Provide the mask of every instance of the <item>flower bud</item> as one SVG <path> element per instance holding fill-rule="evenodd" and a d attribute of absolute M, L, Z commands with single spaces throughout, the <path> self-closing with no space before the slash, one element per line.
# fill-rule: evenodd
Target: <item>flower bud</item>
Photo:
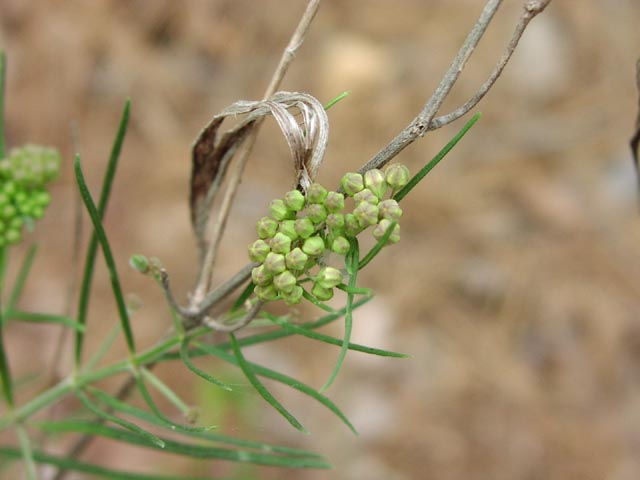
<path fill-rule="evenodd" d="M 307 193 L 307 199 L 309 203 L 314 204 L 322 204 L 327 196 L 328 192 L 323 186 L 318 183 L 314 183 L 309 186 Z"/>
<path fill-rule="evenodd" d="M 0 218 L 7 220 L 11 219 L 17 215 L 17 211 L 15 207 L 11 204 L 7 204 L 0 209 Z"/>
<path fill-rule="evenodd" d="M 18 244 L 21 239 L 21 230 L 16 230 L 10 229 L 5 232 L 4 237 L 7 244 Z"/>
<path fill-rule="evenodd" d="M 378 205 L 379 209 L 380 217 L 392 221 L 398 221 L 402 215 L 402 210 L 399 205 L 397 201 L 392 199 L 387 199 L 389 200 L 385 200 Z"/>
<path fill-rule="evenodd" d="M 276 300 L 278 297 L 278 293 L 276 289 L 273 284 L 262 286 L 256 286 L 254 291 L 260 301 L 266 302 Z"/>
<path fill-rule="evenodd" d="M 401 164 L 393 164 L 388 166 L 385 172 L 385 178 L 388 185 L 394 190 L 398 190 L 405 186 L 409 182 L 410 178 L 410 174 L 409 170 L 405 165 Z"/>
<path fill-rule="evenodd" d="M 271 239 L 271 250 L 276 253 L 283 254 L 288 253 L 291 249 L 291 242 L 292 242 L 291 238 L 283 233 L 279 232 Z"/>
<path fill-rule="evenodd" d="M 285 260 L 284 255 L 271 252 L 267 254 L 264 264 L 265 269 L 270 273 L 274 275 L 281 273 L 286 269 L 285 264 Z"/>
<path fill-rule="evenodd" d="M 354 214 L 350 213 L 344 216 L 345 224 L 345 234 L 350 237 L 355 237 L 363 230 Z"/>
<path fill-rule="evenodd" d="M 309 237 L 314 234 L 316 229 L 312 222 L 309 218 L 304 217 L 299 219 L 295 220 L 294 228 L 299 237 L 305 239 Z"/>
<path fill-rule="evenodd" d="M 365 172 L 364 176 L 364 180 L 365 186 L 375 194 L 378 199 L 382 199 L 385 194 L 387 189 L 387 185 L 384 174 L 381 170 L 377 169 L 372 169 Z"/>
<path fill-rule="evenodd" d="M 140 254 L 135 254 L 130 257 L 129 261 L 129 265 L 135 270 L 141 273 L 146 274 L 150 271 L 150 264 L 148 258 Z"/>
<path fill-rule="evenodd" d="M 295 276 L 290 272 L 285 270 L 285 271 L 278 275 L 273 278 L 273 284 L 279 292 L 288 292 L 292 290 L 295 286 L 297 282 Z"/>
<path fill-rule="evenodd" d="M 264 265 L 260 265 L 260 266 L 253 268 L 251 272 L 251 276 L 254 284 L 260 286 L 265 286 L 271 283 L 273 278 L 272 274 L 265 269 Z"/>
<path fill-rule="evenodd" d="M 259 238 L 263 239 L 272 238 L 275 234 L 277 230 L 278 226 L 277 222 L 272 219 L 268 217 L 262 217 L 256 224 L 256 228 Z"/>
<path fill-rule="evenodd" d="M 321 237 L 317 236 L 312 236 L 314 237 L 307 238 L 304 243 L 302 247 L 302 251 L 308 255 L 313 256 L 318 256 L 323 253 L 325 248 L 324 241 Z"/>
<path fill-rule="evenodd" d="M 286 267 L 291 270 L 297 270 L 299 271 L 304 269 L 309 258 L 300 248 L 296 247 L 287 254 L 286 253 L 285 259 Z"/>
<path fill-rule="evenodd" d="M 307 216 L 314 224 L 318 224 L 323 222 L 327 218 L 327 214 L 326 210 L 324 206 L 320 204 L 312 204 L 307 207 L 306 212 Z"/>
<path fill-rule="evenodd" d="M 350 243 L 346 238 L 342 236 L 337 236 L 333 241 L 331 248 L 332 251 L 338 254 L 342 255 L 346 255 L 350 248 Z"/>
<path fill-rule="evenodd" d="M 284 220 L 279 223 L 278 231 L 289 237 L 293 241 L 297 240 L 299 237 L 298 233 L 295 230 L 295 220 Z"/>
<path fill-rule="evenodd" d="M 393 222 L 387 219 L 382 219 L 378 224 L 373 231 L 373 235 L 378 241 L 382 238 L 390 227 Z M 399 242 L 400 238 L 400 225 L 396 224 L 386 244 L 393 244 Z"/>
<path fill-rule="evenodd" d="M 343 277 L 342 273 L 338 269 L 331 267 L 323 267 L 319 272 L 315 280 L 316 284 L 323 288 L 330 289 L 342 283 Z"/>
<path fill-rule="evenodd" d="M 289 210 L 282 199 L 275 199 L 270 202 L 269 211 L 270 216 L 275 220 L 279 221 L 283 220 L 288 219 L 292 216 L 292 211 Z"/>
<path fill-rule="evenodd" d="M 330 300 L 333 296 L 333 289 L 328 289 L 323 287 L 316 283 L 313 285 L 311 293 L 320 301 L 326 301 Z"/>
<path fill-rule="evenodd" d="M 358 221 L 359 225 L 363 228 L 367 228 L 368 226 L 375 225 L 378 221 L 379 212 L 379 208 L 375 205 L 365 202 L 363 202 L 356 207 L 353 212 L 354 215 Z"/>
<path fill-rule="evenodd" d="M 327 196 L 324 201 L 324 204 L 328 212 L 332 213 L 336 213 L 341 212 L 344 208 L 344 195 L 337 192 L 332 191 L 328 192 Z"/>
<path fill-rule="evenodd" d="M 290 306 L 299 303 L 303 297 L 303 289 L 300 285 L 296 285 L 288 292 L 283 292 L 282 297 L 286 304 Z"/>
<path fill-rule="evenodd" d="M 329 228 L 334 232 L 339 232 L 343 231 L 345 224 L 344 215 L 337 213 L 333 213 L 328 215 L 326 219 L 326 223 Z"/>
<path fill-rule="evenodd" d="M 380 199 L 373 193 L 370 189 L 366 188 L 354 195 L 354 201 L 356 206 L 361 203 L 365 202 L 369 203 L 373 205 L 377 205 Z"/>
<path fill-rule="evenodd" d="M 364 183 L 362 175 L 358 173 L 346 173 L 341 180 L 341 186 L 347 195 L 352 196 L 360 191 L 364 188 Z"/>
<path fill-rule="evenodd" d="M 289 210 L 297 212 L 303 210 L 305 205 L 305 200 L 304 196 L 300 191 L 296 190 L 292 190 L 286 193 L 283 200 L 285 205 Z"/>
<path fill-rule="evenodd" d="M 258 262 L 264 262 L 268 253 L 270 252 L 270 248 L 268 244 L 263 240 L 259 239 L 249 246 L 248 255 L 251 261 Z"/>

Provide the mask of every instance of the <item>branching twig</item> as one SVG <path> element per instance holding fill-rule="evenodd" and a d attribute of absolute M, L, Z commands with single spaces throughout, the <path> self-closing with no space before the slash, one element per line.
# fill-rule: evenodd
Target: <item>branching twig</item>
<path fill-rule="evenodd" d="M 374 157 L 361 168 L 360 172 L 382 167 L 409 145 L 422 136 L 428 131 L 437 129 L 455 120 L 465 114 L 479 102 L 491 88 L 502 72 L 512 55 L 524 31 L 531 20 L 545 9 L 551 0 L 525 0 L 523 12 L 512 37 L 503 55 L 489 78 L 472 98 L 467 101 L 463 106 L 451 113 L 434 119 L 478 44 L 503 0 L 489 0 L 486 4 L 478 19 L 440 83 L 418 116 L 387 145 L 380 150 Z"/>
<path fill-rule="evenodd" d="M 201 303 L 210 287 L 212 274 L 218 248 L 224 232 L 230 209 L 232 205 L 247 162 L 262 122 L 257 120 L 253 129 L 247 138 L 245 145 L 237 160 L 224 196 L 216 222 L 213 228 L 213 235 L 203 262 L 197 285 L 194 291 L 191 301 L 191 306 L 196 307 Z M 274 94 L 294 58 L 297 51 L 303 42 L 307 32 L 320 4 L 320 0 L 310 0 L 302 17 L 288 45 L 285 49 L 274 74 L 262 98 L 266 100 Z"/>

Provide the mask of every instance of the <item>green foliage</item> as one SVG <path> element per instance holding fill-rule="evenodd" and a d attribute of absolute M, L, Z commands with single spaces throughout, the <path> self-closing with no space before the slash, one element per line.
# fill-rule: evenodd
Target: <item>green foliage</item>
<path fill-rule="evenodd" d="M 61 157 L 54 149 L 29 145 L 13 149 L 6 155 L 2 106 L 4 101 L 5 55 L 0 52 L 0 381 L 5 408 L 0 417 L 0 431 L 14 429 L 18 446 L 0 446 L 0 463 L 22 460 L 27 478 L 36 480 L 40 464 L 110 479 L 173 479 L 190 477 L 128 472 L 78 460 L 74 454 L 53 456 L 40 441 L 71 435 L 81 443 L 85 438 L 104 438 L 124 444 L 204 461 L 214 460 L 276 467 L 325 469 L 331 466 L 319 455 L 299 449 L 236 438 L 211 431 L 215 426 L 199 426 L 191 407 L 182 400 L 177 391 L 160 380 L 151 370 L 160 363 L 179 360 L 185 369 L 217 389 L 218 395 L 227 395 L 233 388 L 207 367 L 197 366 L 193 359 L 207 357 L 241 373 L 260 396 L 297 430 L 307 432 L 291 411 L 271 393 L 261 379 L 265 378 L 301 392 L 326 408 L 355 435 L 357 429 L 334 402 L 323 393 L 337 377 L 348 351 L 402 359 L 407 355 L 351 343 L 351 334 L 355 311 L 372 299 L 372 291 L 357 286 L 358 272 L 368 265 L 386 246 L 400 241 L 400 202 L 451 149 L 477 119 L 478 115 L 430 162 L 411 179 L 407 167 L 398 164 L 364 173 L 347 173 L 341 181 L 342 192 L 330 190 L 315 182 L 305 194 L 295 189 L 269 204 L 269 215 L 257 221 L 257 239 L 249 248 L 249 258 L 257 263 L 250 280 L 223 317 L 238 318 L 257 302 L 281 299 L 291 306 L 305 298 L 327 314 L 315 320 L 294 324 L 288 316 L 262 312 L 255 324 L 263 327 L 240 337 L 230 333 L 227 339 L 212 340 L 206 323 L 189 324 L 185 315 L 169 298 L 175 328 L 167 335 L 160 331 L 156 343 L 142 351 L 136 342 L 109 239 L 102 224 L 126 134 L 130 112 L 130 101 L 125 103 L 97 203 L 87 187 L 79 155 L 75 157 L 74 170 L 81 197 L 94 228 L 87 248 L 75 319 L 58 313 L 27 312 L 17 307 L 37 252 L 35 246 L 29 249 L 5 300 L 6 270 L 10 245 L 22 240 L 22 226 L 32 227 L 49 203 L 46 185 L 58 175 Z M 63 380 L 23 403 L 15 403 L 20 384 L 13 378 L 5 345 L 7 322 L 57 323 L 75 331 L 73 371 Z M 250 360 L 249 348 L 295 335 L 339 347 L 335 368 L 325 385 L 319 389 Z M 95 352 L 85 352 L 85 334 L 92 326 L 88 322 L 91 287 L 99 248 L 103 252 L 119 317 L 112 332 Z M 39 422 L 35 416 L 68 396 L 76 396 L 83 409 L 68 417 Z M 137 254 L 131 257 L 131 266 L 163 283 L 160 262 Z M 98 367 L 117 335 L 124 335 L 129 355 L 123 360 Z M 98 381 L 125 374 L 129 378 L 119 393 L 113 394 L 95 387 Z M 342 318 L 346 319 L 341 340 L 316 331 L 324 326 Z M 367 229 L 377 241 L 372 249 L 361 257 L 358 238 Z M 153 397 L 160 394 L 177 410 L 179 421 L 160 410 Z M 347 293 L 345 307 L 337 309 L 327 304 L 337 290 Z M 127 400 L 132 393 L 143 399 L 145 408 L 135 407 Z M 327 265 L 330 252 L 337 253 L 344 265 Z M 330 103 L 327 108 L 346 96 L 346 92 Z"/>

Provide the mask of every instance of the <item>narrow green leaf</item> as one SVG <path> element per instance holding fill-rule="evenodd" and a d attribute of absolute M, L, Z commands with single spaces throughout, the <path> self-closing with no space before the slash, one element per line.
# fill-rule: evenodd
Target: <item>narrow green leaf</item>
<path fill-rule="evenodd" d="M 345 309 L 345 327 L 343 343 L 341 347 L 337 362 L 329 379 L 320 390 L 321 393 L 329 388 L 337 376 L 342 366 L 348 350 L 352 329 L 352 318 L 354 293 L 347 293 L 347 301 Z M 356 238 L 350 239 L 351 247 L 346 257 L 346 262 L 347 272 L 349 276 L 349 282 L 348 286 L 351 290 L 356 288 L 357 275 L 359 268 L 359 244 Z"/>
<path fill-rule="evenodd" d="M 14 406 L 13 391 L 13 383 L 8 358 L 5 347 L 4 334 L 4 330 L 6 321 L 4 317 L 4 313 L 1 304 L 0 307 L 0 379 L 2 383 L 2 394 L 7 405 L 11 410 Z M 1 300 L 1 296 L 4 286 L 4 278 L 6 270 L 7 250 L 5 247 L 0 247 L 0 302 Z M 0 52 L 0 56 L 4 55 L 4 52 Z"/>
<path fill-rule="evenodd" d="M 14 310 L 16 305 L 20 298 L 37 252 L 37 245 L 32 244 L 26 254 L 21 266 L 12 290 L 8 300 L 6 310 Z"/>
<path fill-rule="evenodd" d="M 230 311 L 233 312 L 237 310 L 244 305 L 245 301 L 250 297 L 253 292 L 255 288 L 255 284 L 251 281 L 245 288 L 241 294 L 236 300 L 233 305 Z"/>
<path fill-rule="evenodd" d="M 195 365 L 190 359 L 188 353 L 188 349 L 189 339 L 185 339 L 181 344 L 180 349 L 180 356 L 183 362 L 187 367 L 187 368 L 193 372 L 197 375 L 209 382 L 225 390 L 230 391 L 234 390 L 230 386 L 218 379 L 212 376 L 206 372 Z"/>
<path fill-rule="evenodd" d="M 303 297 L 321 309 L 330 313 L 335 313 L 335 310 L 324 303 L 318 300 L 312 295 L 305 290 L 303 288 Z"/>
<path fill-rule="evenodd" d="M 182 435 L 217 443 L 238 446 L 246 448 L 260 450 L 264 452 L 277 453 L 310 458 L 322 458 L 320 455 L 310 452 L 298 449 L 233 438 L 225 435 L 214 433 L 210 431 L 180 431 Z M 129 415 L 152 425 L 167 428 L 166 423 L 158 419 L 154 414 L 128 404 L 106 393 L 92 387 L 88 388 L 92 395 L 109 406 L 111 408 L 124 414 Z"/>
<path fill-rule="evenodd" d="M 278 401 L 266 388 L 260 381 L 255 374 L 253 370 L 252 365 L 247 362 L 242 353 L 234 334 L 230 332 L 230 340 L 233 351 L 238 363 L 238 365 L 246 377 L 259 394 L 295 428 L 304 433 L 308 433 L 296 418 L 283 406 Z"/>
<path fill-rule="evenodd" d="M 138 388 L 148 406 L 159 421 L 161 421 L 164 425 L 172 430 L 182 432 L 188 432 L 192 431 L 199 432 L 207 430 L 216 427 L 194 427 L 178 424 L 172 421 L 163 414 L 155 403 L 144 382 L 142 376 L 134 373 Z"/>
<path fill-rule="evenodd" d="M 80 420 L 68 420 L 56 422 L 43 422 L 38 425 L 43 431 L 51 433 L 77 433 L 94 435 L 134 445 L 193 458 L 208 459 L 216 459 L 244 463 L 293 468 L 327 468 L 331 467 L 322 459 L 301 457 L 291 457 L 248 451 L 181 442 L 166 438 L 162 438 L 166 446 L 162 449 L 148 442 L 140 436 L 129 431 L 103 424 L 99 425 Z"/>
<path fill-rule="evenodd" d="M 27 312 L 16 310 L 12 310 L 5 313 L 5 318 L 9 319 L 13 319 L 26 322 L 39 323 L 54 323 L 61 324 L 76 330 L 84 330 L 85 326 L 76 322 L 67 316 L 33 312 Z"/>
<path fill-rule="evenodd" d="M 27 478 L 30 480 L 37 480 L 38 476 L 36 467 L 33 456 L 33 451 L 30 440 L 24 427 L 20 424 L 16 426 L 16 432 L 18 437 L 23 460 L 27 474 Z"/>
<path fill-rule="evenodd" d="M 374 246 L 362 259 L 359 263 L 359 269 L 362 270 L 381 250 L 386 244 L 394 229 L 397 224 L 397 221 L 393 221 L 387 229 L 384 234 L 377 242 Z"/>
<path fill-rule="evenodd" d="M 113 343 L 117 337 L 121 330 L 121 324 L 115 324 L 106 336 L 100 345 L 89 359 L 84 366 L 84 371 L 88 372 L 94 369 L 96 365 L 100 362 Z"/>
<path fill-rule="evenodd" d="M 426 164 L 404 187 L 393 196 L 394 199 L 399 202 L 432 170 L 453 148 L 479 119 L 481 115 L 480 111 L 471 118 L 452 140 L 443 147 L 433 159 Z"/>
<path fill-rule="evenodd" d="M 122 146 L 126 133 L 128 124 L 130 109 L 130 99 L 126 100 L 119 127 L 114 141 L 104 177 L 98 207 L 98 213 L 100 221 L 104 216 L 110 195 L 110 194 Z M 87 315 L 91 288 L 98 244 L 97 232 L 93 231 L 86 256 L 78 307 L 78 322 L 85 326 Z M 77 368 L 81 360 L 84 341 L 84 333 L 78 330 L 75 337 L 74 360 Z"/>
<path fill-rule="evenodd" d="M 93 464 L 81 462 L 72 458 L 55 456 L 36 450 L 33 453 L 34 459 L 39 463 L 51 465 L 63 470 L 80 472 L 108 479 L 117 480 L 211 480 L 211 477 L 201 477 L 171 476 L 152 474 L 135 473 L 112 469 Z M 0 447 L 0 456 L 9 459 L 15 459 L 19 458 L 20 454 L 19 450 L 11 447 Z"/>
<path fill-rule="evenodd" d="M 102 410 L 91 401 L 89 397 L 80 390 L 75 391 L 77 397 L 86 408 L 95 415 L 107 421 L 114 423 L 143 437 L 153 444 L 161 448 L 164 448 L 164 442 L 158 437 L 154 435 L 135 424 L 126 420 L 120 418 L 107 412 Z"/>
<path fill-rule="evenodd" d="M 86 184 L 80 163 L 80 156 L 77 154 L 74 165 L 76 178 L 80 193 L 93 225 L 95 233 L 101 246 L 106 264 L 109 271 L 112 289 L 129 352 L 133 355 L 136 352 L 135 345 L 125 301 L 122 292 L 114 258 L 105 232 L 101 223 L 101 218 L 96 207 Z"/>
<path fill-rule="evenodd" d="M 149 370 L 145 368 L 140 368 L 140 372 L 144 378 L 185 416 L 189 415 L 192 409 L 168 386 Z"/>
<path fill-rule="evenodd" d="M 353 426 L 342 412 L 329 398 L 307 385 L 294 378 L 254 363 L 246 362 L 252 371 L 257 375 L 277 381 L 301 392 L 313 398 L 334 413 L 355 435 L 357 432 Z M 214 346 L 197 343 L 199 348 L 233 365 L 240 366 L 238 358 L 233 356 Z"/>
<path fill-rule="evenodd" d="M 344 91 L 326 104 L 325 106 L 324 104 L 324 110 L 326 111 L 340 101 L 347 97 L 351 92 L 349 91 Z"/>
<path fill-rule="evenodd" d="M 5 131 L 4 126 L 4 105 L 6 85 L 6 53 L 3 49 L 0 53 L 0 158 L 4 158 L 6 155 Z"/>
<path fill-rule="evenodd" d="M 340 339 L 319 333 L 288 322 L 282 318 L 278 317 L 267 312 L 264 314 L 273 322 L 281 327 L 294 333 L 315 340 L 323 342 L 328 344 L 342 346 L 344 342 Z M 347 346 L 351 350 L 375 355 L 384 357 L 403 358 L 407 358 L 411 357 L 410 355 L 384 350 L 352 343 Z"/>

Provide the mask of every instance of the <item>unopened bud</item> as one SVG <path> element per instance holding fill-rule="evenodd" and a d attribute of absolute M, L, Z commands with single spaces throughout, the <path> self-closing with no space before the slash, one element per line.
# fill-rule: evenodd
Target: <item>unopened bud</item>
<path fill-rule="evenodd" d="M 265 269 L 270 273 L 274 275 L 281 273 L 286 269 L 285 264 L 285 260 L 284 255 L 271 252 L 267 254 L 264 264 Z"/>
<path fill-rule="evenodd" d="M 273 284 L 269 284 L 264 286 L 256 286 L 254 291 L 260 301 L 266 302 L 276 300 L 278 297 L 278 293 L 276 289 Z"/>
<path fill-rule="evenodd" d="M 358 221 L 359 225 L 363 228 L 374 225 L 378 222 L 379 210 L 377 206 L 366 202 L 363 202 L 356 207 L 353 212 L 354 215 Z"/>
<path fill-rule="evenodd" d="M 358 173 L 346 173 L 341 180 L 341 185 L 346 194 L 350 196 L 353 196 L 364 188 L 364 183 L 362 175 Z"/>
<path fill-rule="evenodd" d="M 248 252 L 250 260 L 256 262 L 264 262 L 268 253 L 270 252 L 270 248 L 268 244 L 263 240 L 259 239 L 249 246 Z"/>
<path fill-rule="evenodd" d="M 296 284 L 296 278 L 290 271 L 285 271 L 280 274 L 274 277 L 273 283 L 277 290 L 281 292 L 287 292 L 291 291 Z"/>
<path fill-rule="evenodd" d="M 350 213 L 344 216 L 345 224 L 345 234 L 350 237 L 355 237 L 363 230 L 354 214 Z"/>
<path fill-rule="evenodd" d="M 321 237 L 317 236 L 312 236 L 314 237 L 307 238 L 304 243 L 302 247 L 302 251 L 308 255 L 313 256 L 318 256 L 323 253 L 325 248 L 324 241 Z"/>
<path fill-rule="evenodd" d="M 275 220 L 279 221 L 291 218 L 293 211 L 289 210 L 282 199 L 276 199 L 271 201 L 269 208 L 269 213 L 271 217 Z"/>
<path fill-rule="evenodd" d="M 332 267 L 323 267 L 319 272 L 315 280 L 316 284 L 323 288 L 330 289 L 342 283 L 343 277 L 342 273 L 339 270 Z"/>
<path fill-rule="evenodd" d="M 259 237 L 262 239 L 272 238 L 275 234 L 277 230 L 278 226 L 277 222 L 271 218 L 267 217 L 262 217 L 256 224 L 256 229 Z"/>
<path fill-rule="evenodd" d="M 341 212 L 344 208 L 344 195 L 337 192 L 332 191 L 327 194 L 327 196 L 324 201 L 324 204 L 328 212 L 332 213 L 336 213 Z"/>
<path fill-rule="evenodd" d="M 265 269 L 264 265 L 260 265 L 260 266 L 253 268 L 251 272 L 251 276 L 254 284 L 260 286 L 265 286 L 271 283 L 273 277 L 272 274 Z"/>
<path fill-rule="evenodd" d="M 316 283 L 313 285 L 311 293 L 320 301 L 326 301 L 330 300 L 333 296 L 333 289 L 328 289 L 323 287 Z"/>
<path fill-rule="evenodd" d="M 397 201 L 392 199 L 387 199 L 389 200 L 385 200 L 378 205 L 379 209 L 380 217 L 392 221 L 398 221 L 402 215 L 402 210 Z"/>
<path fill-rule="evenodd" d="M 327 218 L 327 214 L 326 210 L 324 206 L 320 204 L 312 204 L 307 207 L 306 212 L 307 216 L 314 224 L 318 224 L 323 222 Z"/>
<path fill-rule="evenodd" d="M 401 164 L 393 164 L 388 166 L 385 172 L 385 176 L 387 184 L 394 190 L 398 190 L 405 186 L 409 182 L 410 178 L 410 174 L 409 170 L 405 165 Z"/>
<path fill-rule="evenodd" d="M 361 203 L 365 202 L 369 203 L 373 205 L 377 205 L 380 200 L 370 189 L 366 188 L 354 195 L 354 202 L 356 206 Z"/>
<path fill-rule="evenodd" d="M 304 196 L 299 190 L 293 190 L 286 193 L 283 200 L 285 205 L 289 210 L 297 212 L 302 210 L 305 205 L 305 200 Z"/>
<path fill-rule="evenodd" d="M 376 195 L 378 199 L 382 199 L 386 192 L 387 188 L 387 184 L 384 173 L 378 169 L 372 169 L 365 172 L 364 177 L 364 182 L 366 187 L 370 190 Z"/>
<path fill-rule="evenodd" d="M 291 238 L 283 233 L 279 232 L 271 239 L 271 250 L 276 253 L 283 254 L 288 253 L 291 249 L 291 242 L 292 242 Z"/>
<path fill-rule="evenodd" d="M 382 219 L 378 224 L 373 231 L 373 235 L 378 241 L 382 238 L 391 226 L 393 222 L 387 219 Z M 393 229 L 388 239 L 387 244 L 393 244 L 399 242 L 400 238 L 400 227 L 397 223 L 393 228 Z"/>
<path fill-rule="evenodd" d="M 333 213 L 328 215 L 326 219 L 326 223 L 329 228 L 334 232 L 339 232 L 343 231 L 345 224 L 344 215 L 337 213 Z"/>
<path fill-rule="evenodd" d="M 346 255 L 350 248 L 350 244 L 348 240 L 342 236 L 337 236 L 333 241 L 331 249 L 334 252 L 341 255 Z"/>
<path fill-rule="evenodd" d="M 315 227 L 309 218 L 304 217 L 296 220 L 295 219 L 294 228 L 299 237 L 304 239 L 310 237 L 316 231 Z"/>
<path fill-rule="evenodd" d="M 291 270 L 302 270 L 304 269 L 309 258 L 300 248 L 296 247 L 287 254 L 286 253 L 285 259 L 286 267 Z"/>
<path fill-rule="evenodd" d="M 135 254 L 130 257 L 129 261 L 129 265 L 134 269 L 141 273 L 146 274 L 150 271 L 150 263 L 148 258 L 140 254 Z"/>
<path fill-rule="evenodd" d="M 300 302 L 303 297 L 303 289 L 300 285 L 296 285 L 288 292 L 282 293 L 282 297 L 286 304 L 290 306 L 296 304 L 300 303 Z"/>
<path fill-rule="evenodd" d="M 295 230 L 295 220 L 284 220 L 279 223 L 278 231 L 289 237 L 293 241 L 297 240 L 299 237 L 298 233 Z"/>
<path fill-rule="evenodd" d="M 326 189 L 321 185 L 317 183 L 312 183 L 314 184 L 310 185 L 307 191 L 307 198 L 309 203 L 314 204 L 319 204 L 323 203 L 328 193 Z"/>

